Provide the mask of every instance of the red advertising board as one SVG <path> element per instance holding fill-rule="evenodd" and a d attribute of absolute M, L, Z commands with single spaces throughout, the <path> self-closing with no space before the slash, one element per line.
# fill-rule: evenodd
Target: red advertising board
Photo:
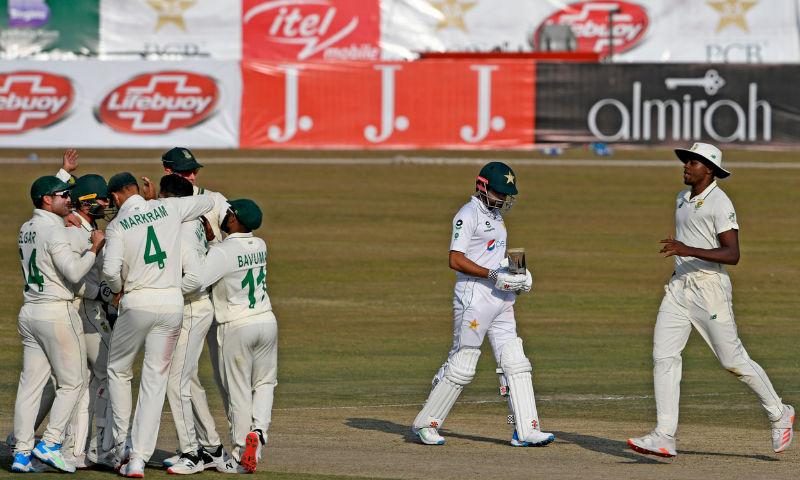
<path fill-rule="evenodd" d="M 376 61 L 380 59 L 380 8 L 378 0 L 243 0 L 242 16 L 243 60 L 359 60 Z"/>
<path fill-rule="evenodd" d="M 243 98 L 241 110 L 241 148 L 307 148 L 311 147 L 356 148 L 522 148 L 533 146 L 535 99 L 535 63 L 530 61 L 463 61 L 430 60 L 418 62 L 340 62 L 334 63 L 242 62 Z"/>

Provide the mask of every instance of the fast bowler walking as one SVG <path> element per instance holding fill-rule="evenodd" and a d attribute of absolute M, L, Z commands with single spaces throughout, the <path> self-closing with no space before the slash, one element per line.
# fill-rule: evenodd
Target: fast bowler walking
<path fill-rule="evenodd" d="M 514 312 L 515 291 L 530 292 L 532 279 L 528 271 L 525 275 L 509 273 L 505 257 L 507 233 L 503 217 L 513 206 L 517 192 L 516 177 L 508 166 L 500 162 L 491 162 L 483 167 L 477 178 L 476 194 L 454 217 L 450 251 L 450 267 L 458 272 L 453 303 L 454 319 L 454 343 L 447 360 L 432 380 L 433 387 L 425 404 L 413 423 L 412 430 L 424 444 L 433 445 L 442 444 L 446 441 L 438 432 L 462 390 L 474 377 L 483 339 L 488 336 L 500 374 L 501 394 L 508 397 L 515 425 L 511 446 L 545 446 L 554 440 L 553 434 L 541 432 L 531 377 L 532 365 L 524 355 L 521 339 L 517 336 Z"/>
<path fill-rule="evenodd" d="M 768 414 L 772 428 L 772 447 L 776 454 L 786 450 L 792 442 L 794 413 L 793 406 L 783 404 L 763 369 L 750 358 L 739 339 L 732 309 L 732 286 L 724 265 L 736 265 L 740 258 L 736 212 L 729 198 L 718 186 L 715 178 L 726 179 L 731 173 L 722 168 L 722 152 L 712 145 L 696 142 L 691 149 L 675 149 L 677 156 L 684 164 L 684 183 L 692 187 L 678 194 L 676 205 L 676 237 L 662 240 L 664 257 L 674 256 L 675 272 L 665 288 L 666 293 L 659 309 L 654 334 L 654 382 L 657 413 L 657 427 L 648 435 L 628 440 L 630 448 L 640 453 L 669 457 L 677 456 L 674 434 L 677 430 L 682 366 L 681 353 L 694 326 L 706 341 L 724 367 L 751 388 Z"/>

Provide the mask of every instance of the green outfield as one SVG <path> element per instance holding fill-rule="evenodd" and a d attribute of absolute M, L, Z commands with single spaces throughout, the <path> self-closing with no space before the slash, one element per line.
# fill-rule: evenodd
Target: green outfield
<path fill-rule="evenodd" d="M 778 457 L 771 452 L 768 419 L 746 386 L 722 368 L 696 332 L 685 351 L 682 407 L 677 458 L 668 460 L 639 456 L 626 448 L 625 439 L 647 433 L 655 424 L 652 376 L 652 331 L 664 284 L 673 272 L 673 262 L 658 255 L 658 240 L 674 232 L 674 199 L 683 186 L 679 161 L 674 167 L 518 166 L 509 160 L 517 175 L 518 202 L 506 217 L 510 247 L 525 247 L 535 284 L 531 293 L 517 298 L 517 328 L 534 367 L 533 375 L 543 430 L 555 432 L 557 442 L 543 449 L 514 449 L 507 445 L 513 429 L 506 422 L 507 408 L 498 395 L 491 350 L 485 345 L 474 382 L 466 388 L 442 430 L 448 444 L 436 448 L 416 444 L 408 429 L 452 343 L 452 289 L 456 276 L 447 263 L 452 217 L 473 192 L 478 167 L 471 165 L 366 165 L 208 164 L 199 174 L 197 184 L 232 198 L 251 197 L 264 209 L 264 224 L 256 233 L 268 243 L 268 289 L 279 324 L 279 385 L 276 390 L 274 420 L 258 474 L 266 478 L 306 479 L 332 476 L 400 478 L 530 478 L 533 472 L 556 478 L 573 478 L 774 477 L 795 475 L 800 464 L 800 444 Z M 800 406 L 799 345 L 800 337 L 800 169 L 735 169 L 732 177 L 720 183 L 736 207 L 740 226 L 741 262 L 731 269 L 736 320 L 748 354 L 766 370 L 785 402 Z M 10 432 L 22 354 L 15 320 L 22 301 L 19 259 L 13 244 L 20 225 L 32 215 L 29 187 L 38 176 L 56 173 L 58 164 L 3 164 L 0 184 L 0 317 L 0 438 Z M 153 163 L 82 164 L 78 172 L 109 175 L 124 170 L 158 179 L 163 172 L 155 155 Z M 170 455 L 177 443 L 169 413 L 163 416 L 159 446 L 146 472 L 147 479 L 167 473 L 153 462 Z M 205 352 L 200 372 L 223 439 L 228 439 L 221 405 Z M 800 155 L 737 152 L 735 161 L 797 161 Z M 626 158 L 671 159 L 671 152 L 626 152 Z M 0 475 L 10 474 L 9 450 L 2 444 Z M 90 472 L 85 478 L 110 477 L 110 472 Z"/>

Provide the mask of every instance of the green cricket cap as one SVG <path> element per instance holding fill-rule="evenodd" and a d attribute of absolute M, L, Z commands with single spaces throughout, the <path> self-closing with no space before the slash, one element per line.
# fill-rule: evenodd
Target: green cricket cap
<path fill-rule="evenodd" d="M 494 190 L 500 193 L 514 195 L 518 194 L 516 186 L 516 177 L 512 169 L 502 162 L 490 162 L 482 168 L 478 176 L 478 180 L 486 184 Z"/>
<path fill-rule="evenodd" d="M 190 150 L 180 147 L 175 147 L 168 151 L 162 155 L 162 161 L 165 168 L 169 168 L 178 171 L 185 171 L 203 167 L 203 165 L 199 164 Z"/>
<path fill-rule="evenodd" d="M 95 174 L 89 174 L 81 177 L 76 180 L 70 192 L 71 201 L 74 203 L 81 201 L 93 199 L 108 199 L 108 194 L 107 183 L 103 177 Z"/>
<path fill-rule="evenodd" d="M 123 172 L 113 175 L 109 180 L 107 186 L 107 192 L 110 193 L 117 192 L 127 185 L 138 185 L 135 177 L 131 173 L 127 172 Z"/>
<path fill-rule="evenodd" d="M 36 200 L 48 195 L 61 191 L 68 190 L 74 187 L 74 184 L 70 184 L 62 181 L 56 176 L 43 176 L 36 180 L 33 184 L 30 192 L 32 200 Z"/>
<path fill-rule="evenodd" d="M 256 230 L 261 226 L 263 217 L 262 212 L 256 203 L 248 199 L 238 199 L 240 200 L 227 201 L 240 223 L 250 230 Z"/>

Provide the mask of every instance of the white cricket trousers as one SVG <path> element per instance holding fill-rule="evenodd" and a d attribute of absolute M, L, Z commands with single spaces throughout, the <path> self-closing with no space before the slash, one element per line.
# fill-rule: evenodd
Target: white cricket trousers
<path fill-rule="evenodd" d="M 104 433 L 108 423 L 112 421 L 107 383 L 107 369 L 108 347 L 111 335 L 111 327 L 102 308 L 102 303 L 89 299 L 78 298 L 73 303 L 81 320 L 87 358 L 87 370 L 86 377 L 88 384 L 84 391 L 78 410 L 70 422 L 65 443 L 76 457 L 86 453 L 86 443 L 91 436 L 92 420 L 97 412 L 97 444 L 102 446 Z M 108 435 L 107 449 L 113 445 L 111 435 Z"/>
<path fill-rule="evenodd" d="M 484 337 L 488 337 L 498 368 L 501 364 L 501 353 L 504 345 L 509 341 L 517 337 L 516 324 L 513 307 L 516 299 L 514 293 L 496 289 L 488 280 L 471 278 L 458 280 L 455 286 L 453 303 L 454 321 L 454 343 L 449 355 L 448 361 L 460 349 L 464 347 L 481 347 Z"/>
<path fill-rule="evenodd" d="M 170 368 L 167 390 L 167 396 L 171 408 L 179 442 L 179 448 L 182 453 L 195 453 L 200 443 L 206 449 L 220 445 L 221 441 L 216 431 L 215 423 L 209 409 L 205 392 L 198 379 L 198 363 L 202 352 L 206 337 L 214 316 L 213 304 L 209 297 L 201 300 L 186 302 L 183 307 L 183 323 Z"/>
<path fill-rule="evenodd" d="M 725 273 L 712 273 L 699 272 L 680 276 L 673 276 L 669 284 L 665 286 L 666 294 L 660 307 L 654 332 L 654 385 L 657 410 L 658 431 L 674 436 L 677 429 L 682 368 L 681 354 L 694 326 L 714 352 L 722 366 L 748 385 L 757 396 L 773 422 L 783 415 L 783 405 L 764 370 L 748 356 L 739 338 L 732 308 L 732 290 L 729 276 Z"/>
<path fill-rule="evenodd" d="M 220 369 L 224 386 L 229 395 L 229 404 L 228 419 L 231 426 L 231 435 L 233 444 L 232 455 L 238 462 L 244 450 L 247 434 L 256 429 L 260 429 L 263 433 L 266 441 L 268 428 L 271 422 L 274 389 L 277 385 L 277 359 L 278 331 L 276 318 L 271 311 L 263 314 L 220 324 L 218 328 L 218 337 L 220 361 Z"/>
<path fill-rule="evenodd" d="M 26 304 L 21 308 L 18 319 L 18 329 L 23 343 L 23 363 L 15 405 L 14 424 L 14 436 L 16 440 L 16 452 L 30 452 L 34 447 L 35 422 L 40 408 L 42 393 L 53 372 L 57 382 L 57 389 L 50 413 L 50 419 L 43 436 L 42 441 L 62 445 L 68 423 L 77 408 L 86 385 L 86 358 L 81 321 L 71 302 L 64 301 L 41 304 Z"/>
<path fill-rule="evenodd" d="M 143 289 L 123 295 L 119 305 L 119 315 L 112 334 L 108 356 L 108 381 L 114 421 L 113 433 L 116 445 L 125 442 L 130 432 L 132 443 L 131 458 L 139 458 L 147 462 L 155 450 L 166 391 L 170 364 L 182 325 L 183 315 L 183 298 L 179 288 L 167 290 Z M 135 417 L 131 425 L 133 362 L 143 347 L 145 351 Z"/>

